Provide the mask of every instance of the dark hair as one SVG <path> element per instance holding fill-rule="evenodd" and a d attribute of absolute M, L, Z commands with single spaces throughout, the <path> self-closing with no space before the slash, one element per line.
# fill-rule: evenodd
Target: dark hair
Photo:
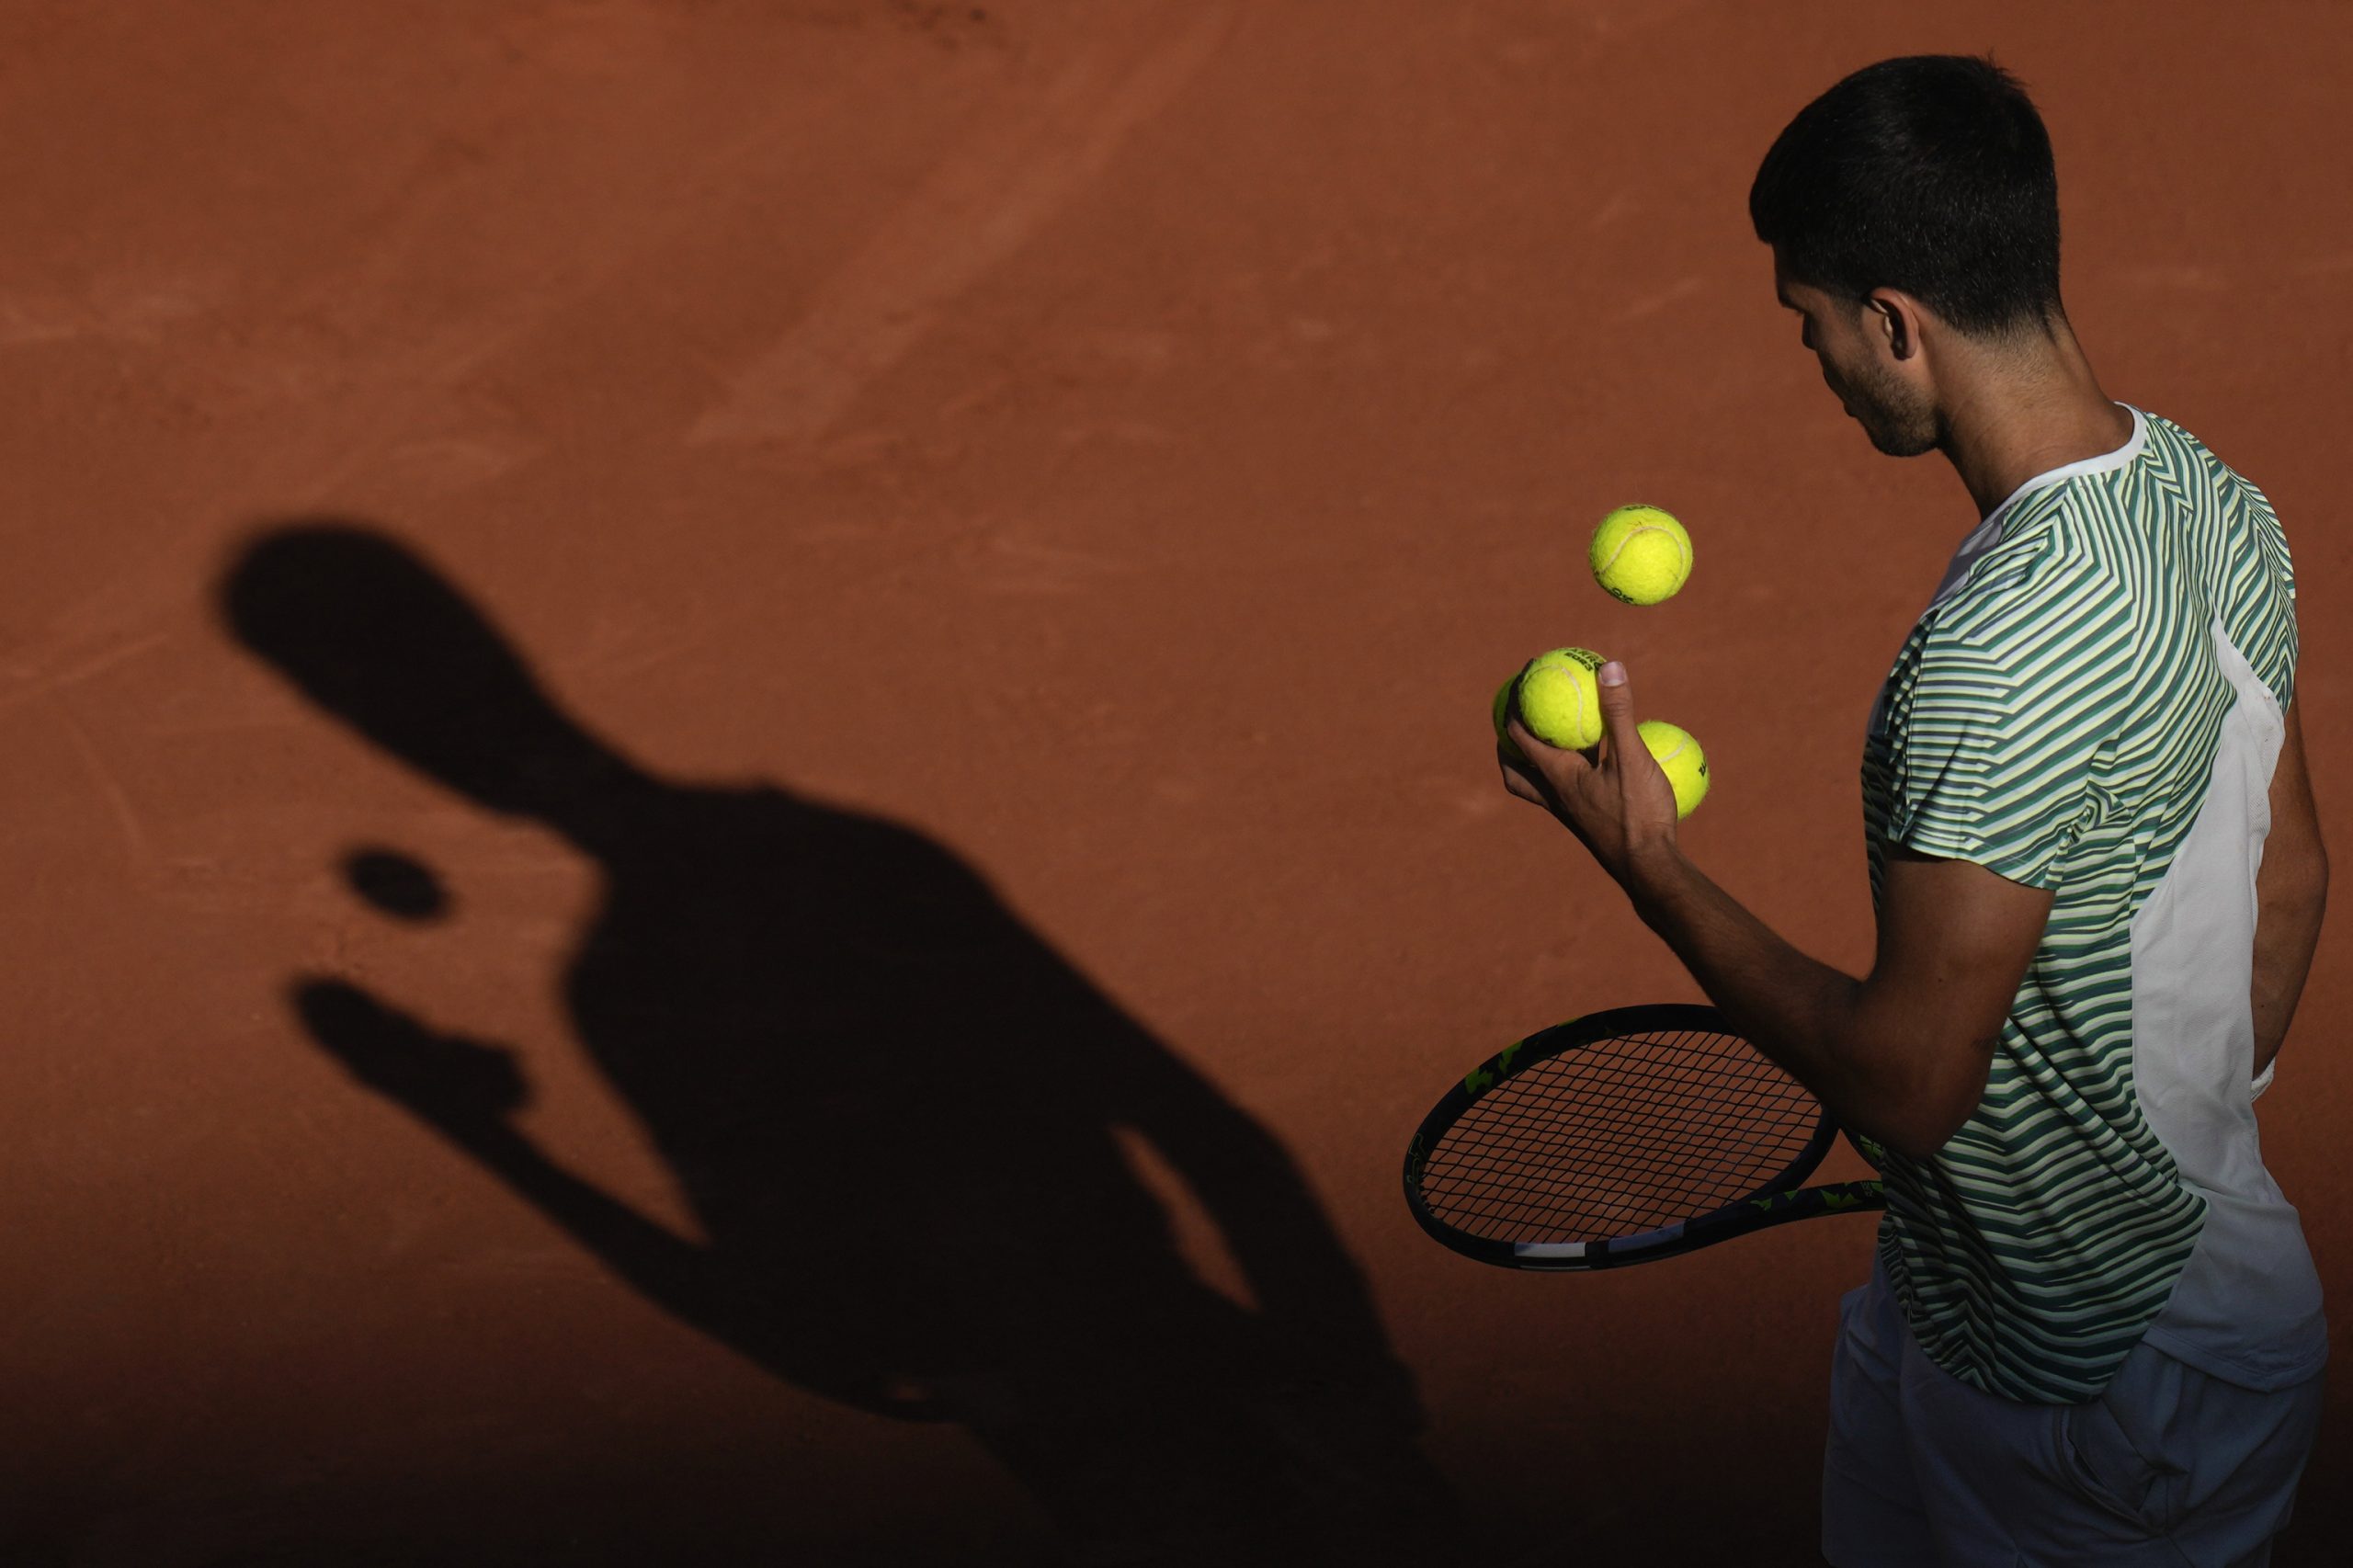
<path fill-rule="evenodd" d="M 1889 59 L 1850 74 L 1800 111 L 1766 154 L 1750 190 L 1749 210 L 1757 237 L 1777 251 L 1790 278 L 1855 301 L 1881 287 L 1904 290 L 1961 332 L 1993 335 L 2060 314 L 2058 189 L 2051 142 L 2040 116 L 2018 81 L 1989 59 L 1933 55 Z"/>

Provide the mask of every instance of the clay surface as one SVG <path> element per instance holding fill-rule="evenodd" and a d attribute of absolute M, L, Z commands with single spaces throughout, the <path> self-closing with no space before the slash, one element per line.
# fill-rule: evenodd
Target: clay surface
<path fill-rule="evenodd" d="M 1732 0 L 672 0 L 72 6 L 0 7 L 0 1560 L 50 1565 L 1499 1562 L 1809 1563 L 1836 1305 L 1868 1266 L 1871 1225 L 1827 1221 L 1617 1277 L 1515 1277 L 1432 1245 L 1399 1198 L 1405 1137 L 1449 1079 L 1518 1035 L 1587 1009 L 1699 994 L 1565 834 L 1498 785 L 1487 707 L 1496 683 L 1538 650 L 1574 642 L 1627 661 L 1643 710 L 1700 738 L 1715 787 L 1684 836 L 1708 871 L 1801 948 L 1859 972 L 1871 957 L 1856 770 L 1870 699 L 1974 512 L 1946 466 L 1879 458 L 1824 392 L 1744 210 L 1755 164 L 1790 113 L 1847 70 L 1891 53 L 1992 50 L 2037 92 L 2060 155 L 2070 312 L 2109 392 L 2190 427 L 2279 504 L 2300 570 L 2304 731 L 2329 838 L 2351 844 L 2345 387 L 2353 364 L 2353 14 L 2327 6 L 1736 4 Z M 2328 929 L 2262 1126 L 2336 1301 L 2353 1301 L 2344 921 Z M 1697 546 L 1689 586 L 1649 610 L 1608 599 L 1584 564 L 1594 520 L 1629 500 L 1675 511 Z M 2349 1466 L 2332 1416 L 2280 1563 L 2333 1561 Z"/>

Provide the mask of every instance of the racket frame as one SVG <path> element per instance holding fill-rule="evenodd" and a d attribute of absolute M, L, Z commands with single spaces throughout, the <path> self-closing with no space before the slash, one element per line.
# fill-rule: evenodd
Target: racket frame
<path fill-rule="evenodd" d="M 1801 1188 L 1799 1185 L 1820 1165 L 1841 1129 L 1824 1108 L 1810 1139 L 1779 1173 L 1752 1192 L 1722 1207 L 1642 1233 L 1587 1241 L 1535 1243 L 1472 1235 L 1433 1213 L 1420 1189 L 1429 1154 L 1472 1105 L 1503 1084 L 1541 1062 L 1602 1040 L 1640 1034 L 1697 1032 L 1741 1038 L 1715 1006 L 1694 1004 L 1647 1004 L 1586 1015 L 1539 1031 L 1506 1047 L 1465 1074 L 1421 1121 L 1409 1145 L 1403 1172 L 1406 1201 L 1417 1222 L 1435 1241 L 1465 1256 L 1503 1267 L 1538 1271 L 1585 1271 L 1671 1257 L 1761 1229 L 1832 1211 L 1874 1210 L 1885 1208 L 1884 1186 L 1877 1177 Z"/>

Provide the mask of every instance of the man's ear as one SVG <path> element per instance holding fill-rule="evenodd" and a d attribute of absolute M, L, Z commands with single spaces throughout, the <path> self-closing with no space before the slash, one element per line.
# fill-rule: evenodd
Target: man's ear
<path fill-rule="evenodd" d="M 1867 296 L 1865 303 L 1872 317 L 1870 324 L 1881 334 L 1892 358 L 1899 362 L 1912 358 L 1919 348 L 1918 323 L 1915 312 L 1908 299 L 1893 290 L 1881 289 Z"/>

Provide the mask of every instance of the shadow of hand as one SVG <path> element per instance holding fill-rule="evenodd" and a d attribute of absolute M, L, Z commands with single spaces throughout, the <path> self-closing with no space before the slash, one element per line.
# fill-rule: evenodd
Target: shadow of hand
<path fill-rule="evenodd" d="M 297 983 L 291 1000 L 313 1037 L 360 1083 L 459 1141 L 503 1126 L 507 1117 L 528 1103 L 529 1090 L 509 1051 L 434 1032 L 415 1018 L 346 982 L 315 977 Z"/>

